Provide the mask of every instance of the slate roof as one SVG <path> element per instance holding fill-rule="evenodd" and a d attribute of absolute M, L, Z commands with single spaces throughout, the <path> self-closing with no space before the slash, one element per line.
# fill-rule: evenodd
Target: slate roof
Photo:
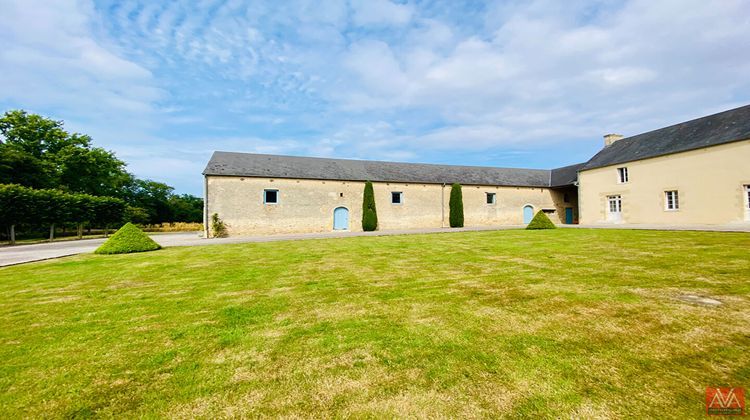
<path fill-rule="evenodd" d="M 743 140 L 750 139 L 750 105 L 745 106 L 704 117 L 622 139 L 603 149 L 588 161 L 581 170 L 586 170 L 643 159 L 681 152 Z"/>
<path fill-rule="evenodd" d="M 577 164 L 571 165 L 551 170 L 550 187 L 560 187 L 573 185 L 577 181 L 578 177 L 578 172 L 586 163 L 579 163 Z"/>
<path fill-rule="evenodd" d="M 734 109 L 622 139 L 603 149 L 587 162 L 549 170 L 443 165 L 285 156 L 215 151 L 202 174 L 213 175 L 326 180 L 450 184 L 456 182 L 466 185 L 484 185 L 538 187 L 559 187 L 573 185 L 577 180 L 577 172 L 585 170 L 750 139 L 750 105 Z"/>
<path fill-rule="evenodd" d="M 303 157 L 215 151 L 203 173 L 205 175 L 332 180 L 416 183 L 449 184 L 456 182 L 465 185 L 522 186 L 525 187 L 549 187 L 553 171 L 547 170 L 445 165 L 407 163 Z M 565 176 L 559 179 L 569 178 L 567 171 Z"/>

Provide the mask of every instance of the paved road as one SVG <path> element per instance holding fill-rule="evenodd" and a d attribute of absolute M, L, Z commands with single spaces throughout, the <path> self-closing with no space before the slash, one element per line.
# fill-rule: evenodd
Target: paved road
<path fill-rule="evenodd" d="M 207 239 L 200 238 L 198 232 L 163 233 L 150 235 L 156 242 L 165 247 L 182 246 L 198 246 L 240 243 L 332 238 L 337 238 L 361 236 L 379 236 L 413 234 L 458 232 L 463 231 L 478 231 L 512 229 L 518 229 L 524 226 L 509 226 L 453 229 L 447 228 L 399 230 L 368 232 L 335 232 L 304 234 L 253 236 Z M 92 252 L 106 240 L 104 239 L 83 239 L 37 244 L 0 247 L 0 267 L 66 256 Z"/>

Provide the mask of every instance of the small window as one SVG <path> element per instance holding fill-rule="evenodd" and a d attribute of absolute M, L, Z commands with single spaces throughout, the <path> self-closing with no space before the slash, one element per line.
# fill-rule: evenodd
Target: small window
<path fill-rule="evenodd" d="M 272 189 L 267 189 L 265 190 L 264 191 L 264 203 L 267 204 L 278 204 L 279 194 L 278 195 L 278 190 Z"/>
<path fill-rule="evenodd" d="M 486 193 L 486 203 L 489 204 L 495 204 L 496 202 L 496 193 Z"/>
<path fill-rule="evenodd" d="M 392 204 L 402 204 L 403 201 L 402 198 L 403 193 L 401 192 L 392 192 L 391 195 L 391 200 Z"/>
<path fill-rule="evenodd" d="M 678 191 L 674 190 L 672 191 L 665 191 L 665 210 L 679 210 L 679 200 Z"/>
<path fill-rule="evenodd" d="M 617 168 L 618 174 L 618 182 L 621 183 L 626 183 L 629 181 L 628 172 L 628 168 L 626 167 L 620 167 L 622 168 Z"/>
<path fill-rule="evenodd" d="M 750 210 L 750 185 L 744 185 L 745 194 L 746 204 L 746 209 Z"/>
<path fill-rule="evenodd" d="M 566 203 L 570 203 L 570 198 L 568 193 L 564 193 L 563 196 L 563 201 Z"/>

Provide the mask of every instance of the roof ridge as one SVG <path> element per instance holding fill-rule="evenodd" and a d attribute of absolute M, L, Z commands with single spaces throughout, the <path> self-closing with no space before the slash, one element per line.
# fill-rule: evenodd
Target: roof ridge
<path fill-rule="evenodd" d="M 294 155 L 274 154 L 257 153 L 249 152 L 240 152 L 218 151 L 212 153 L 221 153 L 239 155 L 243 155 L 262 156 L 278 158 L 309 159 L 352 162 L 379 164 L 416 165 L 422 165 L 440 167 L 456 167 L 471 168 L 494 169 L 519 170 L 540 171 L 549 171 L 553 169 L 529 168 L 525 168 L 498 166 L 464 165 L 420 162 L 391 161 L 362 159 L 356 158 L 339 158 L 331 157 L 309 156 Z"/>
<path fill-rule="evenodd" d="M 738 111 L 744 108 L 750 109 L 750 104 L 738 107 L 695 118 L 661 127 L 625 137 L 617 141 L 618 142 L 636 137 L 653 133 L 662 130 L 673 128 L 684 125 L 699 122 L 700 120 L 704 120 L 717 117 L 721 115 L 733 112 Z"/>
<path fill-rule="evenodd" d="M 601 149 L 583 166 L 582 170 L 586 170 L 677 153 L 750 139 L 750 104 L 735 108 L 627 137 Z"/>
<path fill-rule="evenodd" d="M 469 166 L 423 163 L 373 161 L 349 159 L 321 158 L 217 151 L 212 156 L 203 173 L 205 175 L 300 179 L 336 180 L 413 183 L 434 183 L 438 184 L 458 182 L 467 185 L 480 185 L 530 187 L 549 187 L 551 169 L 537 169 Z"/>

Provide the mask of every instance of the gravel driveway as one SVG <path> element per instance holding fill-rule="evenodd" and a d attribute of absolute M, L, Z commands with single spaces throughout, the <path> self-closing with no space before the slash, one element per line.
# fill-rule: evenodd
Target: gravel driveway
<path fill-rule="evenodd" d="M 48 243 L 43 243 L 27 245 L 8 246 L 0 247 L 0 266 L 5 266 L 60 257 L 92 252 L 103 243 L 106 239 L 85 239 L 83 240 L 71 240 Z M 197 244 L 201 240 L 196 232 L 182 232 L 178 233 L 156 234 L 150 236 L 163 246 L 173 246 Z"/>
<path fill-rule="evenodd" d="M 450 229 L 452 228 L 417 229 L 368 232 L 334 232 L 303 234 L 249 236 L 209 239 L 202 239 L 197 232 L 161 233 L 149 235 L 158 243 L 164 247 L 183 246 L 196 246 L 256 242 L 266 242 L 292 240 L 335 238 L 359 236 L 378 236 L 431 233 L 468 231 L 516 229 L 524 226 L 512 226 Z M 92 252 L 106 240 L 104 239 L 83 239 L 28 245 L 6 246 L 0 247 L 0 267 L 66 256 Z"/>

